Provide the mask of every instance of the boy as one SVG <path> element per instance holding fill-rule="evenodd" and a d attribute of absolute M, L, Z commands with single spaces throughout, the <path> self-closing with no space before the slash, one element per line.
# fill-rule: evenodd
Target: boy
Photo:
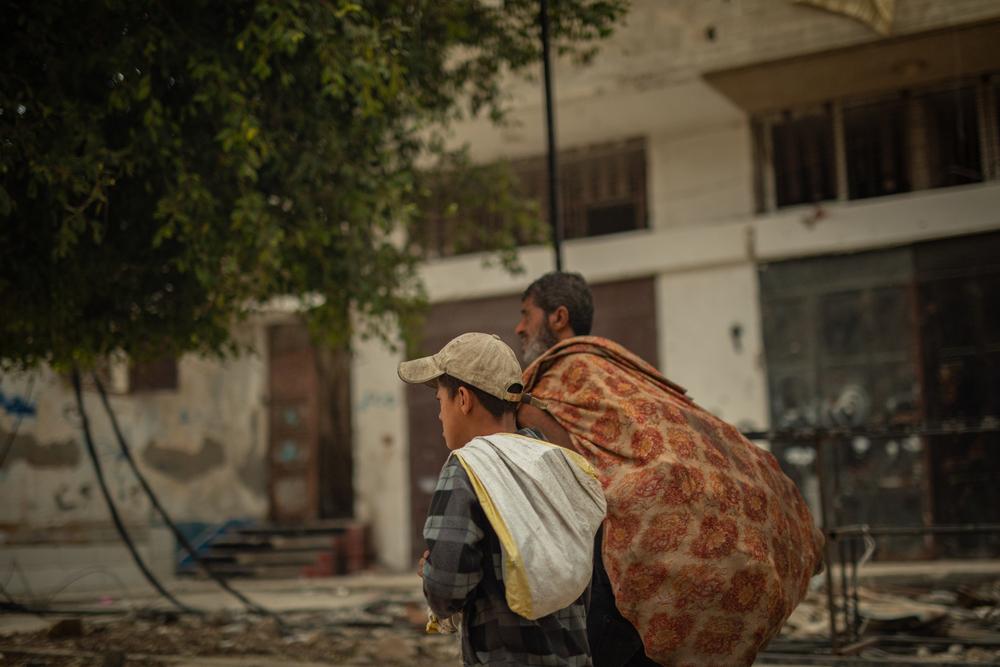
<path fill-rule="evenodd" d="M 514 352 L 495 335 L 469 332 L 454 339 L 433 356 L 399 364 L 398 377 L 407 382 L 435 386 L 446 447 L 452 452 L 441 472 L 424 529 L 428 548 L 421 566 L 425 596 L 433 613 L 442 619 L 462 612 L 462 656 L 465 665 L 590 665 L 584 594 L 591 577 L 594 536 L 606 512 L 604 497 L 592 467 L 577 454 L 517 432 L 514 414 L 521 398 L 521 369 Z"/>

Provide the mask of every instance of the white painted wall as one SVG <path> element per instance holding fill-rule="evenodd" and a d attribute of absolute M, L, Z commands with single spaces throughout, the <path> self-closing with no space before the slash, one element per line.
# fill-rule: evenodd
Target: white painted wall
<path fill-rule="evenodd" d="M 696 222 L 700 225 L 742 218 L 754 210 L 752 148 L 749 124 L 745 118 L 694 133 L 670 133 L 650 136 L 647 142 L 647 168 L 650 197 L 650 226 L 656 229 L 678 228 Z"/>
<path fill-rule="evenodd" d="M 812 206 L 788 208 L 753 221 L 756 232 L 756 255 L 762 262 L 812 255 L 849 252 L 1000 229 L 1000 182 L 993 182 L 915 192 L 879 198 L 827 204 L 822 205 L 822 217 L 814 221 L 816 208 Z"/>
<path fill-rule="evenodd" d="M 641 135 L 672 134 L 692 136 L 744 118 L 740 112 L 702 79 L 703 73 L 876 41 L 881 38 L 874 30 L 851 18 L 787 0 L 633 0 L 630 13 L 611 39 L 603 43 L 598 57 L 588 66 L 577 65 L 564 58 L 554 63 L 558 146 L 565 148 Z M 458 124 L 452 132 L 452 144 L 468 144 L 475 159 L 486 161 L 502 157 L 523 157 L 542 153 L 545 145 L 544 109 L 540 74 L 538 70 L 504 83 L 510 98 L 510 123 L 500 129 L 481 119 Z M 994 0 L 908 0 L 897 2 L 893 36 L 899 36 L 1000 17 L 1000 4 Z M 714 29 L 715 39 L 709 39 L 707 29 Z"/>
<path fill-rule="evenodd" d="M 255 354 L 222 361 L 186 356 L 179 361 L 178 389 L 111 396 L 111 405 L 138 465 L 175 521 L 217 521 L 221 518 L 264 518 L 267 510 L 266 477 L 266 424 L 263 407 L 266 378 L 265 360 Z M 45 368 L 31 376 L 5 376 L 0 383 L 5 397 L 20 396 L 35 405 L 36 415 L 23 419 L 16 433 L 31 440 L 30 450 L 44 456 L 40 461 L 20 447 L 15 447 L 0 472 L 0 524 L 21 532 L 70 526 L 107 525 L 108 512 L 84 446 L 75 399 L 69 382 Z M 109 421 L 95 389 L 83 392 L 94 439 L 111 490 L 126 522 L 145 526 L 152 518 L 151 508 L 120 452 Z M 199 457 L 209 440 L 219 444 L 221 451 L 188 479 L 180 479 L 144 460 L 150 446 L 166 449 L 182 457 Z M 55 462 L 44 448 L 61 443 L 73 455 Z M 14 418 L 0 413 L 0 429 L 6 437 L 14 428 Z M 246 335 L 257 335 L 253 328 Z"/>
<path fill-rule="evenodd" d="M 370 522 L 374 553 L 378 563 L 384 567 L 399 571 L 411 568 L 410 551 L 409 440 L 407 431 L 404 384 L 397 377 L 397 366 L 402 357 L 400 353 L 391 351 L 382 342 L 355 340 L 353 352 L 352 379 L 355 515 L 360 520 Z"/>
<path fill-rule="evenodd" d="M 664 274 L 657 278 L 657 311 L 661 366 L 667 376 L 688 390 L 688 394 L 701 406 L 743 430 L 763 429 L 768 421 L 766 382 L 761 333 L 756 265 L 746 262 L 736 265 Z M 734 340 L 733 327 L 739 327 L 740 337 Z"/>

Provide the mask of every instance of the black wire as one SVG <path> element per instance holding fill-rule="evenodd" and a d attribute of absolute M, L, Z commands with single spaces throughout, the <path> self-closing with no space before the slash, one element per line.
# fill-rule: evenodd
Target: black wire
<path fill-rule="evenodd" d="M 244 604 L 248 610 L 263 615 L 269 616 L 281 623 L 280 617 L 274 612 L 250 600 L 240 592 L 232 588 L 224 578 L 212 570 L 208 564 L 198 555 L 197 550 L 193 547 L 168 514 L 135 462 L 129 447 L 121 431 L 115 415 L 110 405 L 107 394 L 101 381 L 95 373 L 92 376 L 105 409 L 110 419 L 121 452 L 152 504 L 174 535 L 180 544 L 202 570 L 222 588 Z"/>
<path fill-rule="evenodd" d="M 80 414 L 83 433 L 87 451 L 93 465 L 99 485 L 118 533 L 128 549 L 135 563 L 149 583 L 165 598 L 180 610 L 189 613 L 201 613 L 196 610 L 182 603 L 166 590 L 148 568 L 138 552 L 123 523 L 112 498 L 105 479 L 103 470 L 94 445 L 90 429 L 89 419 L 84 406 L 81 387 L 80 371 L 74 366 L 71 376 L 78 409 Z"/>

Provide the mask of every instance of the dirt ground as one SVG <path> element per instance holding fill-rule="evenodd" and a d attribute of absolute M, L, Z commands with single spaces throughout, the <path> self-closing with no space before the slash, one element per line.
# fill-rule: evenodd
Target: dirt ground
<path fill-rule="evenodd" d="M 85 666 L 118 667 L 139 665 L 208 666 L 332 665 L 431 666 L 461 664 L 457 635 L 430 635 L 425 632 L 426 610 L 416 577 L 373 577 L 353 579 L 241 582 L 238 586 L 257 602 L 278 613 L 281 619 L 251 614 L 206 582 L 175 583 L 181 600 L 206 612 L 198 615 L 176 613 L 154 598 L 83 598 L 60 601 L 63 608 L 80 612 L 57 616 L 0 614 L 0 665 L 79 667 Z M 861 626 L 852 640 L 860 646 L 851 656 L 868 664 L 887 664 L 903 658 L 907 664 L 1000 665 L 1000 580 L 995 571 L 975 584 L 950 585 L 946 579 L 933 579 L 924 572 L 918 578 L 873 580 L 859 590 L 857 602 Z M 794 664 L 795 653 L 828 653 L 829 622 L 827 599 L 820 589 L 807 596 L 758 664 Z"/>
<path fill-rule="evenodd" d="M 287 632 L 282 632 L 271 619 L 242 619 L 233 624 L 218 620 L 183 617 L 170 622 L 128 618 L 84 621 L 81 636 L 50 640 L 44 632 L 26 633 L 6 638 L 0 663 L 6 665 L 78 667 L 97 664 L 139 665 L 160 662 L 153 656 L 163 656 L 191 664 L 204 664 L 196 658 L 225 658 L 235 664 L 317 663 L 331 665 L 429 665 L 456 664 L 460 657 L 455 637 L 429 636 L 414 627 L 361 627 L 325 626 L 322 618 L 295 618 Z"/>
<path fill-rule="evenodd" d="M 310 582 L 297 582 L 288 589 L 274 586 L 253 592 L 253 599 L 277 611 L 281 621 L 235 609 L 229 603 L 202 615 L 180 614 L 165 609 L 157 602 L 148 606 L 135 605 L 125 614 L 22 618 L 18 627 L 10 616 L 0 616 L 7 624 L 0 623 L 0 665 L 79 667 L 94 665 L 120 666 L 149 664 L 226 665 L 436 665 L 459 663 L 460 650 L 456 635 L 430 635 L 425 632 L 426 608 L 417 586 L 336 587 L 307 596 L 298 592 Z M 186 602 L 209 608 L 218 595 L 211 598 L 179 595 Z"/>

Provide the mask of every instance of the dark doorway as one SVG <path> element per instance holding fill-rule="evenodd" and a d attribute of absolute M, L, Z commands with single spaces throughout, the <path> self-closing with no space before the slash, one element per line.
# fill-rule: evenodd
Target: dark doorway
<path fill-rule="evenodd" d="M 994 523 L 1000 521 L 1000 323 L 1000 234 L 994 233 L 916 245 L 915 258 L 920 299 L 924 399 L 929 420 L 933 423 L 963 425 L 969 433 L 929 436 L 932 464 L 934 522 L 945 524 Z M 1000 550 L 1000 536 L 970 535 L 937 539 L 939 556 L 970 555 L 992 557 Z"/>
<path fill-rule="evenodd" d="M 270 326 L 268 330 L 269 374 L 269 444 L 268 449 L 270 520 L 280 523 L 296 523 L 314 519 L 348 517 L 353 513 L 352 462 L 349 384 L 349 357 L 346 352 L 317 348 L 311 340 L 305 324 L 297 322 Z"/>
<path fill-rule="evenodd" d="M 842 436 L 828 439 L 823 461 L 817 439 L 771 441 L 771 449 L 788 475 L 797 483 L 816 517 L 822 516 L 817 471 L 821 466 L 827 481 L 827 524 L 921 525 L 928 511 L 927 451 L 920 437 L 879 436 L 878 431 L 916 428 L 923 420 L 920 401 L 912 249 L 897 249 L 781 262 L 762 266 L 759 270 L 772 428 L 781 431 L 808 429 L 861 431 L 856 437 Z M 924 541 L 918 538 L 879 540 L 879 557 L 918 558 L 927 555 Z"/>
<path fill-rule="evenodd" d="M 895 249 L 776 263 L 762 266 L 759 272 L 772 427 L 777 430 L 855 431 L 827 439 L 830 457 L 821 463 L 828 480 L 829 525 L 861 524 L 906 526 L 993 523 L 1000 521 L 1000 232 L 925 242 Z M 938 556 L 993 556 L 1000 547 L 1000 538 L 981 534 L 927 538 L 880 539 L 877 556 L 884 559 Z M 781 441 L 772 441 L 772 450 L 807 498 L 815 501 L 817 450 L 814 440 Z"/>

